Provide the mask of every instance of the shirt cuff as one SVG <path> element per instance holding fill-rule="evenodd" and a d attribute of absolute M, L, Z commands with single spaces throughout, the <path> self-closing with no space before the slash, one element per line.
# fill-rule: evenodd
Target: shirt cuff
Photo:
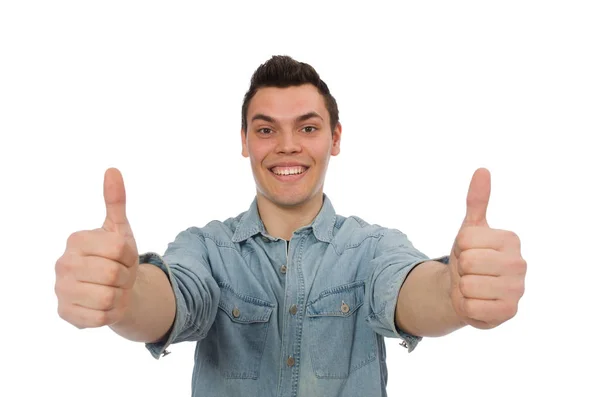
<path fill-rule="evenodd" d="M 168 265 L 159 254 L 152 252 L 148 252 L 143 254 L 139 255 L 139 264 L 146 263 L 154 265 L 158 267 L 166 274 L 173 289 L 176 303 L 176 312 L 174 322 L 171 328 L 162 340 L 152 343 L 146 343 L 145 345 L 155 359 L 159 359 L 162 354 L 163 357 L 170 353 L 166 349 L 180 333 L 184 326 L 185 322 L 185 312 L 181 306 L 183 301 L 177 282 L 172 273 Z"/>
<path fill-rule="evenodd" d="M 431 259 L 420 259 L 405 267 L 399 272 L 389 281 L 388 296 L 387 302 L 393 302 L 394 304 L 385 306 L 381 312 L 371 314 L 367 320 L 377 332 L 385 337 L 394 338 L 399 338 L 404 341 L 400 344 L 407 348 L 409 353 L 414 350 L 423 337 L 414 335 L 404 331 L 397 326 L 395 321 L 396 305 L 398 295 L 401 287 L 411 271 L 418 265 L 428 261 L 437 261 L 448 265 L 449 256 L 443 256 Z"/>
<path fill-rule="evenodd" d="M 449 262 L 450 256 L 448 255 L 444 256 L 443 256 L 432 259 L 429 260 L 432 261 L 437 261 L 445 264 L 449 264 Z"/>

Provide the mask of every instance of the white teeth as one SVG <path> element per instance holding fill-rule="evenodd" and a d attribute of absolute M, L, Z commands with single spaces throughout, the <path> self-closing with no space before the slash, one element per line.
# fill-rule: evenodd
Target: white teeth
<path fill-rule="evenodd" d="M 294 175 L 303 173 L 306 169 L 303 167 L 292 167 L 284 168 L 276 167 L 272 169 L 272 172 L 278 175 L 283 175 L 285 176 L 290 175 Z"/>

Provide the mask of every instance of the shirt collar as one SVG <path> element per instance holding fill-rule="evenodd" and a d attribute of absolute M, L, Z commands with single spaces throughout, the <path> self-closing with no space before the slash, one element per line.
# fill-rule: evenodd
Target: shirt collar
<path fill-rule="evenodd" d="M 235 244 L 248 239 L 258 233 L 267 235 L 266 230 L 258 212 L 257 202 L 257 198 L 255 197 L 247 212 L 243 213 L 233 235 L 232 240 Z M 311 224 L 304 227 L 311 228 L 316 238 L 324 242 L 330 242 L 333 238 L 333 231 L 336 220 L 336 214 L 332 204 L 327 195 L 323 194 L 323 204 L 318 214 Z"/>

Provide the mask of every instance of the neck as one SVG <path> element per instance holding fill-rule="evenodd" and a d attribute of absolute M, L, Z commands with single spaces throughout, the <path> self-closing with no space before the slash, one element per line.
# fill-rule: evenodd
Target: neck
<path fill-rule="evenodd" d="M 258 212 L 268 234 L 281 239 L 290 240 L 294 231 L 302 227 L 310 224 L 318 214 L 323 204 L 323 194 L 319 194 L 304 203 L 294 206 L 281 206 L 274 203 L 258 193 L 257 200 Z"/>

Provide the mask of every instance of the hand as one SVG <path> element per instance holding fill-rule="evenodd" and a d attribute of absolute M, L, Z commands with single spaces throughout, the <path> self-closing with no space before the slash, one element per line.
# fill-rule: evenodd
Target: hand
<path fill-rule="evenodd" d="M 55 292 L 58 298 L 58 312 L 60 317 L 79 328 L 97 327 L 114 324 L 123 318 L 131 301 L 131 295 L 139 264 L 137 246 L 130 226 L 126 216 L 126 196 L 122 175 L 117 169 L 111 168 L 104 173 L 104 196 L 106 207 L 106 219 L 101 229 L 74 232 L 68 239 L 65 252 L 57 261 L 55 267 L 56 277 Z"/>
<path fill-rule="evenodd" d="M 495 327 L 515 316 L 517 312 L 518 303 L 524 292 L 524 282 L 527 264 L 521 255 L 520 238 L 513 232 L 490 228 L 485 217 L 490 195 L 491 186 L 489 170 L 481 168 L 477 170 L 472 177 L 467 198 L 467 209 L 465 218 L 455 240 L 449 262 L 451 277 L 451 299 L 453 307 L 461 321 L 477 328 L 486 329 Z"/>

